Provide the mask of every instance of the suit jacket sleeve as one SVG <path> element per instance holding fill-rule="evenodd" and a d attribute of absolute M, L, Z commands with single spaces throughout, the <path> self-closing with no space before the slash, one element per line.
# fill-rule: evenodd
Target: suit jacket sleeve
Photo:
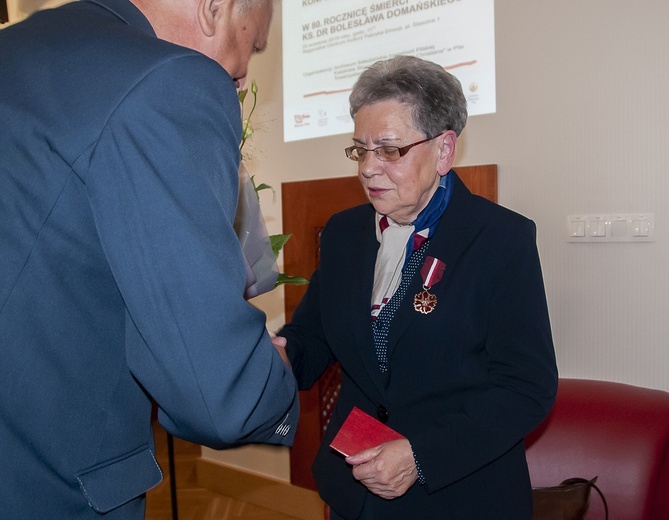
<path fill-rule="evenodd" d="M 320 283 L 319 270 L 316 269 L 309 281 L 309 285 L 294 314 L 291 322 L 285 325 L 277 334 L 286 338 L 287 342 L 286 350 L 299 386 L 300 390 L 307 390 L 311 388 L 328 366 L 336 361 L 329 347 L 322 325 L 320 313 Z"/>
<path fill-rule="evenodd" d="M 196 54 L 168 60 L 142 77 L 119 103 L 99 136 L 91 136 L 90 164 L 77 166 L 85 173 L 91 206 L 102 245 L 127 308 L 126 356 L 132 373 L 158 403 L 161 423 L 174 435 L 217 448 L 244 442 L 292 443 L 299 412 L 295 380 L 268 339 L 264 314 L 243 300 L 245 275 L 240 245 L 232 227 L 237 201 L 239 144 L 241 129 L 239 106 L 232 80 L 216 63 Z"/>

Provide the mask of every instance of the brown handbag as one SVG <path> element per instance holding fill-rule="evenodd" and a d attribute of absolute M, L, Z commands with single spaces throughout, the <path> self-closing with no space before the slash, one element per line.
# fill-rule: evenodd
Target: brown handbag
<path fill-rule="evenodd" d="M 595 484 L 597 476 L 590 480 L 579 478 L 571 478 L 564 481 L 558 486 L 533 488 L 532 492 L 533 500 L 533 513 L 532 520 L 583 520 L 588 510 L 590 498 L 591 489 L 595 489 L 602 499 L 605 511 L 605 519 L 608 520 L 608 507 L 604 495 Z"/>

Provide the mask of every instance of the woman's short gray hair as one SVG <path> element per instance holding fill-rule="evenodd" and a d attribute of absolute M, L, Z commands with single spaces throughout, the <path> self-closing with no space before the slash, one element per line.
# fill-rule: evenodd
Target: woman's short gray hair
<path fill-rule="evenodd" d="M 445 130 L 453 130 L 458 136 L 465 126 L 467 119 L 467 104 L 459 80 L 437 64 L 412 56 L 400 55 L 390 59 L 378 61 L 362 72 L 354 86 L 349 98 L 351 115 L 354 119 L 358 111 L 364 106 L 387 100 L 396 100 L 411 107 L 414 125 L 428 137 L 436 135 Z"/>

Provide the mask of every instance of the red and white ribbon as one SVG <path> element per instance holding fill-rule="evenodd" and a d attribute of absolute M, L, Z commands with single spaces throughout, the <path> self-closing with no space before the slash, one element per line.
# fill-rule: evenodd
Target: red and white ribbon
<path fill-rule="evenodd" d="M 440 281 L 447 265 L 442 261 L 433 257 L 427 256 L 422 267 L 420 272 L 423 280 L 423 286 L 428 289 Z"/>

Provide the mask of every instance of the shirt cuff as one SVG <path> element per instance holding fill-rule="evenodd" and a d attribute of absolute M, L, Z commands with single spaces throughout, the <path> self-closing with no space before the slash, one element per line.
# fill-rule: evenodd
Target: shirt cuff
<path fill-rule="evenodd" d="M 417 471 L 418 477 L 417 481 L 419 485 L 424 485 L 425 483 L 425 478 L 418 461 L 415 454 L 412 450 L 412 453 Z"/>

